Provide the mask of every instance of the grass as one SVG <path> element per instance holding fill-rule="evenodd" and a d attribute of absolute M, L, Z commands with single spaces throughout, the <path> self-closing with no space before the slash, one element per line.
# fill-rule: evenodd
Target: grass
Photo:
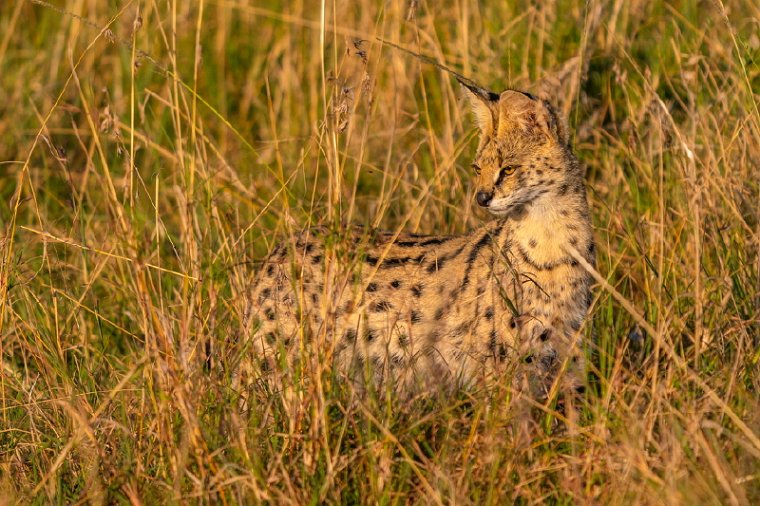
<path fill-rule="evenodd" d="M 28 0 L 0 4 L 0 486 L 0 502 L 237 503 L 458 503 L 747 504 L 760 502 L 760 112 L 760 10 L 754 1 L 612 2 L 315 2 L 175 1 Z M 245 401 L 233 386 L 234 373 L 247 359 L 240 344 L 245 294 L 258 262 L 274 244 L 305 225 L 351 222 L 424 233 L 460 233 L 489 218 L 474 205 L 469 161 L 474 149 L 474 130 L 453 78 L 379 42 L 377 36 L 424 53 L 493 89 L 520 87 L 549 94 L 568 117 L 577 153 L 586 167 L 598 249 L 598 284 L 589 323 L 589 387 L 578 425 L 558 432 L 550 405 L 538 409 L 543 428 L 527 448 L 512 440 L 507 388 L 402 402 L 387 391 L 362 399 L 315 357 L 305 357 L 292 398 L 256 388 Z"/>

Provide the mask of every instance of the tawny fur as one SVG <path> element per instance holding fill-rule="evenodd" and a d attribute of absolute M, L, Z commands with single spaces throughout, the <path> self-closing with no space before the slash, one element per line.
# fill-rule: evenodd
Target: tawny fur
<path fill-rule="evenodd" d="M 466 89 L 481 135 L 473 166 L 477 176 L 478 201 L 498 218 L 465 235 L 450 237 L 371 232 L 360 228 L 338 231 L 311 229 L 276 247 L 261 269 L 248 306 L 253 352 L 266 369 L 282 355 L 290 365 L 302 352 L 317 353 L 350 377 L 392 381 L 401 389 L 429 388 L 441 384 L 467 384 L 498 379 L 519 363 L 536 392 L 545 393 L 561 370 L 565 387 L 577 388 L 583 384 L 583 349 L 579 333 L 590 304 L 590 277 L 569 254 L 574 249 L 593 264 L 594 248 L 582 170 L 570 148 L 565 129 L 548 103 L 512 89 L 499 95 Z"/>

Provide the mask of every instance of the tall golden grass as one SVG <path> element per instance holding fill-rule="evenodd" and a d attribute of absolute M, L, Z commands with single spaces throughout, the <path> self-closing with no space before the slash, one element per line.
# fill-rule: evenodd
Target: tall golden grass
<path fill-rule="evenodd" d="M 760 9 L 755 1 L 550 1 L 544 2 L 314 1 L 168 0 L 19 0 L 0 3 L 0 502 L 240 503 L 451 503 L 751 504 L 760 502 L 760 68 Z M 497 91 L 511 86 L 545 94 L 567 115 L 576 151 L 585 165 L 599 254 L 596 294 L 588 326 L 589 386 L 577 425 L 552 422 L 560 416 L 551 404 L 537 407 L 542 428 L 529 446 L 514 444 L 504 389 L 402 401 L 388 391 L 360 397 L 315 356 L 293 373 L 299 392 L 294 400 L 258 387 L 246 393 L 232 387 L 235 371 L 248 359 L 243 328 L 245 295 L 258 263 L 274 243 L 309 225 L 351 222 L 410 232 L 459 233 L 490 218 L 475 206 L 469 165 L 475 133 L 453 78 L 378 41 L 378 37 L 423 53 Z"/>

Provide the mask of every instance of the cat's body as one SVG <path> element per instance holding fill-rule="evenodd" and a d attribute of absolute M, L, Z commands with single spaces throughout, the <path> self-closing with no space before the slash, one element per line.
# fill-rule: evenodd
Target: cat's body
<path fill-rule="evenodd" d="M 253 291 L 250 316 L 253 323 L 253 350 L 262 363 L 271 364 L 281 352 L 289 362 L 300 353 L 315 351 L 350 376 L 368 375 L 378 381 L 391 380 L 402 389 L 493 380 L 515 364 L 525 364 L 534 392 L 544 393 L 560 371 L 565 371 L 563 384 L 575 388 L 582 386 L 583 354 L 579 333 L 590 303 L 590 276 L 573 258 L 572 249 L 593 264 L 593 241 L 582 173 L 551 106 L 524 93 L 509 91 L 496 95 L 468 86 L 469 96 L 482 134 L 474 165 L 478 178 L 477 202 L 499 217 L 466 235 L 452 237 L 373 233 L 358 229 L 342 232 L 312 229 L 279 245 L 265 262 Z"/>

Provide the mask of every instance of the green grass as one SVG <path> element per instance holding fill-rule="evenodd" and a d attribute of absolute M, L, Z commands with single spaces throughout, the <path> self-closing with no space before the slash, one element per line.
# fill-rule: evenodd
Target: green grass
<path fill-rule="evenodd" d="M 760 136 L 760 11 L 755 2 L 369 2 L 253 2 L 226 0 L 187 2 L 68 0 L 47 4 L 21 0 L 0 4 L 0 503 L 102 502 L 443 503 L 747 504 L 760 502 Z M 476 142 L 467 109 L 451 76 L 378 42 L 376 36 L 422 52 L 492 88 L 518 87 L 547 94 L 567 114 L 577 153 L 587 168 L 600 274 L 589 325 L 589 387 L 578 424 L 558 431 L 551 405 L 536 408 L 541 427 L 530 445 L 515 444 L 507 384 L 488 393 L 468 391 L 404 401 L 385 391 L 362 398 L 315 356 L 304 356 L 292 396 L 257 388 L 244 398 L 234 387 L 236 372 L 251 358 L 241 346 L 246 293 L 258 262 L 276 242 L 307 225 L 350 222 L 423 233 L 460 233 L 490 218 L 474 205 L 469 163 Z M 143 24 L 132 36 L 138 8 Z"/>

